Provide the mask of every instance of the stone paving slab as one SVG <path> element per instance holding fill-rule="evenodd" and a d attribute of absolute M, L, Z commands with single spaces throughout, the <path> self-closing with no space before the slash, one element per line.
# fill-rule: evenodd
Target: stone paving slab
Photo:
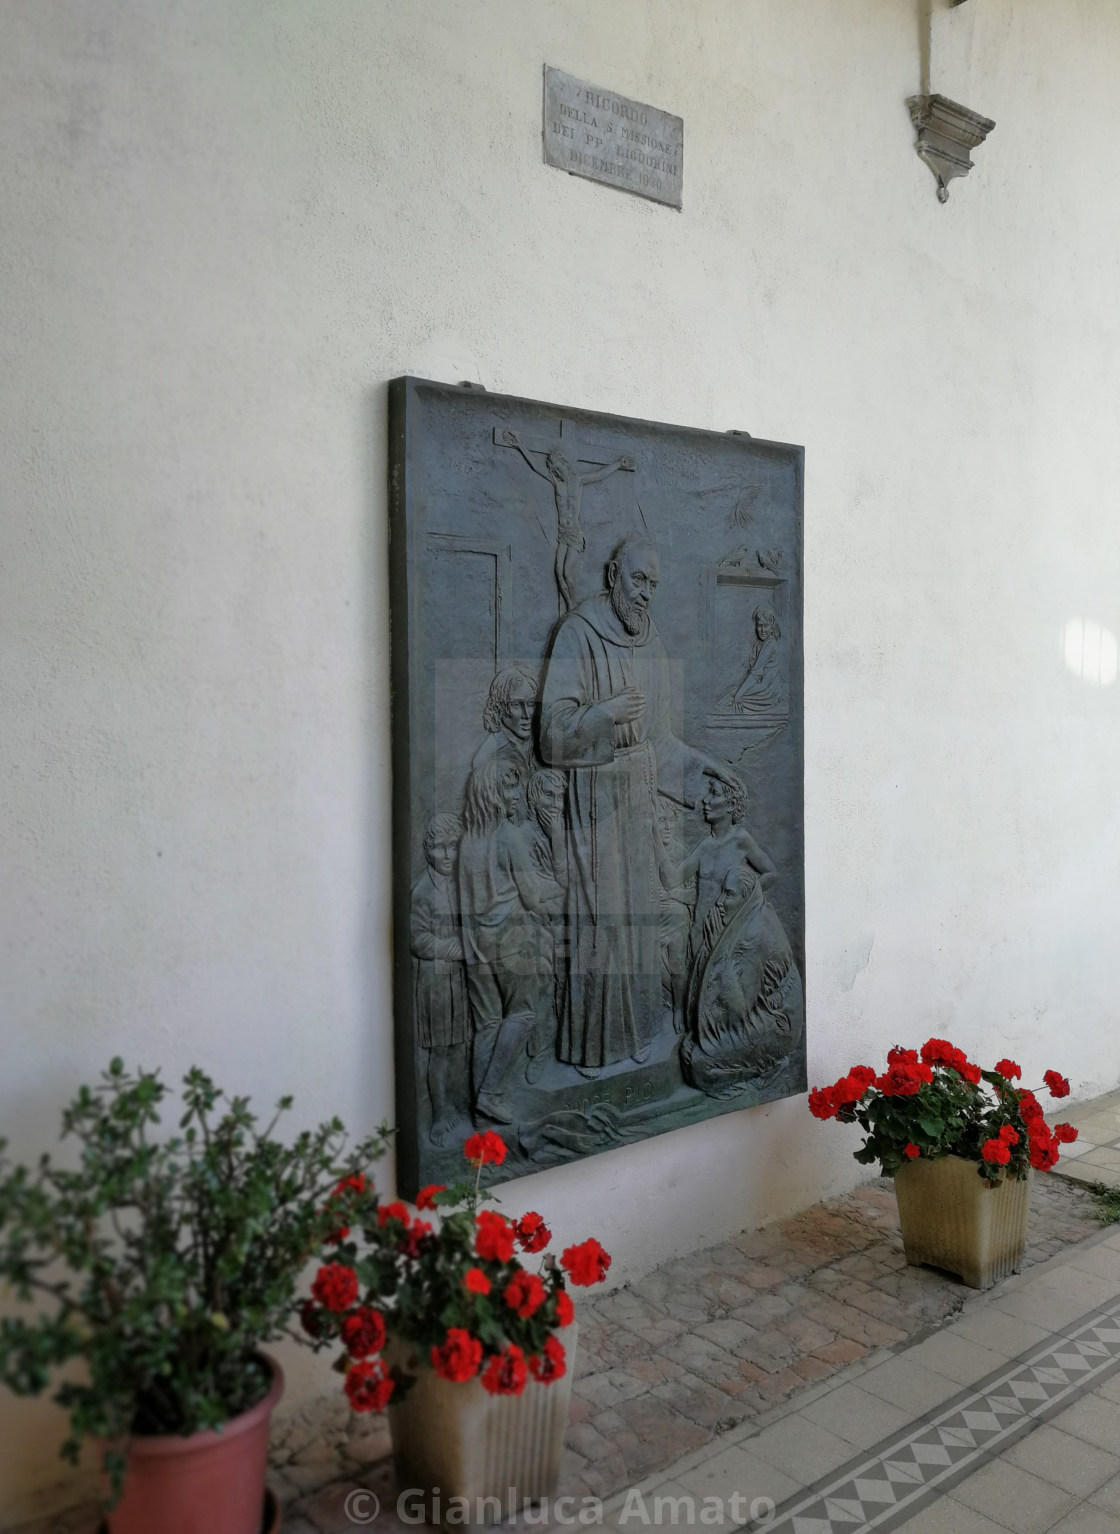
<path fill-rule="evenodd" d="M 1088 1186 L 1099 1184 L 1114 1187 L 1120 1186 L 1120 1091 L 1067 1108 L 1057 1109 L 1046 1117 L 1051 1124 L 1064 1120 L 1079 1130 L 1079 1140 L 1068 1146 L 1063 1146 L 1061 1158 L 1052 1175 Z"/>
<path fill-rule="evenodd" d="M 975 1293 L 937 1270 L 907 1267 L 902 1250 L 893 1185 L 877 1178 L 845 1196 L 669 1264 L 624 1288 L 578 1301 L 580 1336 L 573 1381 L 572 1408 L 558 1495 L 607 1499 L 625 1488 L 664 1477 L 669 1465 L 684 1485 L 719 1468 L 724 1444 L 754 1432 L 795 1406 L 807 1410 L 839 1381 L 859 1376 L 898 1353 L 905 1366 L 907 1346 L 956 1318 Z M 360 1525 L 387 1534 L 407 1527 L 398 1517 L 385 1418 L 353 1417 L 340 1396 L 278 1420 L 274 1427 L 271 1482 L 285 1509 L 284 1534 L 347 1534 Z M 876 1421 L 944 1392 L 949 1395 L 977 1376 L 1043 1334 L 1016 1302 L 991 1314 L 971 1346 L 965 1323 L 931 1355 L 920 1376 L 905 1367 L 878 1376 L 869 1398 Z M 1093 1199 L 1073 1181 L 1035 1175 L 1025 1269 L 1045 1262 L 1099 1232 Z M 852 1454 L 852 1440 L 824 1410 L 806 1417 L 817 1458 Z M 27 1527 L 20 1534 L 83 1534 L 95 1526 L 84 1509 Z M 372 1490 L 383 1509 L 373 1523 L 356 1523 L 346 1498 Z M 1105 1276 L 1097 1261 L 1077 1273 L 1077 1284 L 1094 1293 Z M 761 1457 L 755 1445 L 750 1452 L 776 1487 L 785 1469 Z M 734 1456 L 736 1473 L 743 1471 L 742 1450 Z"/>

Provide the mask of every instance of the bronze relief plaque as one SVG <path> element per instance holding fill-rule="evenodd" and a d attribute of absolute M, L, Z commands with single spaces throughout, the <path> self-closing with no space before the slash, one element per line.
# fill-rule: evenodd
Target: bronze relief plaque
<path fill-rule="evenodd" d="M 391 571 L 394 800 L 394 952 L 399 1182 L 403 1193 L 459 1175 L 465 1137 L 493 1127 L 510 1147 L 502 1176 L 521 1174 L 805 1089 L 802 580 L 803 449 L 749 438 L 643 422 L 405 378 L 390 387 Z"/>

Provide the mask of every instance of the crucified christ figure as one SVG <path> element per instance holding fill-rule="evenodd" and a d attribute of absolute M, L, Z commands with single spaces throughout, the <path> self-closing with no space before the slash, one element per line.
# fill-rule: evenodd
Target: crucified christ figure
<path fill-rule="evenodd" d="M 624 455 L 606 463 L 581 458 L 575 463 L 567 456 L 561 443 L 543 449 L 525 446 L 514 431 L 507 430 L 501 433 L 502 444 L 516 449 L 533 472 L 548 480 L 553 487 L 557 516 L 557 537 L 554 572 L 563 612 L 571 611 L 573 600 L 568 568 L 572 551 L 583 552 L 585 539 L 580 522 L 582 492 L 585 486 L 599 482 L 619 470 L 634 472 L 637 463 L 631 455 Z"/>

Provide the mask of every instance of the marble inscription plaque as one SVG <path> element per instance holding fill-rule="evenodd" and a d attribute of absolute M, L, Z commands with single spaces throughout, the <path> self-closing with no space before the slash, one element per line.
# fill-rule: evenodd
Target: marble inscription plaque
<path fill-rule="evenodd" d="M 671 427 L 405 378 L 390 385 L 391 561 L 394 793 L 394 949 L 399 1181 L 403 1192 L 459 1175 L 463 1140 L 477 1128 L 494 1127 L 510 1147 L 502 1175 L 514 1176 L 805 1089 L 801 448 L 726 434 Z"/>
<path fill-rule="evenodd" d="M 543 139 L 546 164 L 680 209 L 682 205 L 684 124 L 682 118 L 580 80 L 550 66 L 545 66 Z"/>

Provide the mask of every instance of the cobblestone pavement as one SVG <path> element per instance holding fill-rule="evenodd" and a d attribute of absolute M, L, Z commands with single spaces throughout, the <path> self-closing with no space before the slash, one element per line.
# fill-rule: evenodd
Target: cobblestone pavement
<path fill-rule="evenodd" d="M 642 1479 L 858 1360 L 891 1351 L 952 1319 L 972 1292 L 944 1273 L 905 1265 L 892 1183 L 878 1178 L 842 1198 L 822 1203 L 784 1221 L 670 1263 L 628 1286 L 578 1304 L 580 1332 L 560 1494 L 605 1497 Z M 403 1528 L 392 1511 L 396 1496 L 384 1418 L 354 1418 L 341 1397 L 278 1420 L 274 1429 L 272 1486 L 284 1505 L 284 1534 L 350 1534 L 358 1524 L 347 1512 L 347 1497 L 362 1487 L 377 1494 L 383 1510 L 372 1526 L 381 1534 Z M 1073 1183 L 1036 1173 L 1025 1268 L 1044 1261 L 1099 1230 L 1090 1193 Z M 85 1510 L 24 1528 L 21 1534 L 93 1534 L 96 1516 Z"/>

